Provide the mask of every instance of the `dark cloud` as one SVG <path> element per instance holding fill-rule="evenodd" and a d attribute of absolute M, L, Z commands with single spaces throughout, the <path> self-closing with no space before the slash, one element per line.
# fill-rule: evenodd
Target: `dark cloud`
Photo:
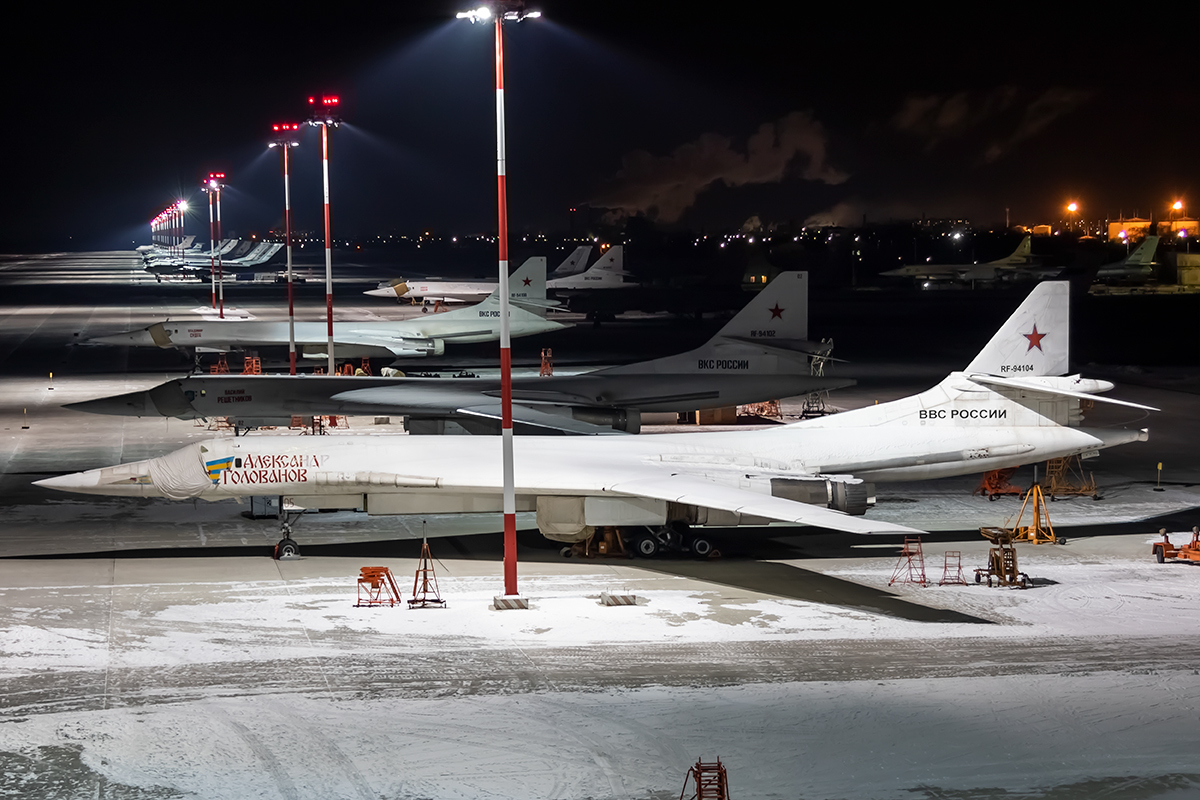
<path fill-rule="evenodd" d="M 984 92 L 933 93 L 907 96 L 890 122 L 891 128 L 924 140 L 926 151 L 933 150 L 943 143 L 977 133 L 986 127 L 988 134 L 981 155 L 982 162 L 991 163 L 1003 157 L 1019 144 L 1037 135 L 1056 120 L 1080 107 L 1092 96 L 1093 92 L 1054 86 L 1034 96 L 1009 85 Z M 996 130 L 1008 132 L 998 139 L 994 134 Z"/>
<path fill-rule="evenodd" d="M 841 184 L 848 176 L 827 163 L 827 137 L 823 126 L 807 112 L 794 112 L 773 123 L 765 123 L 747 140 L 744 152 L 739 150 L 731 137 L 707 132 L 695 141 L 682 145 L 666 156 L 656 156 L 641 150 L 627 154 L 615 179 L 593 200 L 593 204 L 631 214 L 642 212 L 668 223 L 677 221 L 707 187 L 719 182 L 731 187 L 781 182 L 796 159 L 802 159 L 805 165 L 797 173 L 802 179 L 830 184 Z"/>

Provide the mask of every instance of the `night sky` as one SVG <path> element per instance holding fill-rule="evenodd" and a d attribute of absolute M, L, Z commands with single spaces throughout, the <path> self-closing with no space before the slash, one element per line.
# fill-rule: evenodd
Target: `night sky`
<path fill-rule="evenodd" d="M 914 6 L 879 14 L 860 5 L 832 11 L 807 4 L 734 4 L 715 14 L 693 4 L 548 2 L 543 19 L 507 26 L 510 219 L 513 230 L 566 230 L 570 205 L 586 204 L 707 230 L 735 228 L 753 215 L 771 221 L 856 223 L 918 217 L 968 217 L 977 224 L 1027 223 L 1057 220 L 1066 201 L 1079 200 L 1085 217 L 1164 214 L 1170 199 L 1196 197 L 1196 70 L 1185 28 L 1164 20 L 967 9 L 951 19 Z M 307 95 L 327 91 L 344 97 L 346 126 L 333 132 L 331 172 L 335 236 L 435 231 L 465 235 L 494 228 L 494 110 L 490 27 L 454 20 L 455 3 L 396 3 L 193 5 L 102 4 L 78 14 L 47 3 L 11 20 L 3 60 L 9 116 L 4 132 L 9 186 L 3 200 L 5 250 L 122 248 L 148 241 L 147 220 L 181 194 L 198 203 L 193 233 L 208 231 L 198 181 L 214 168 L 230 174 L 224 209 L 228 233 L 263 231 L 282 219 L 279 155 L 265 147 L 271 122 L 304 119 Z M 320 225 L 319 133 L 308 128 L 295 155 L 294 204 L 298 229 Z"/>

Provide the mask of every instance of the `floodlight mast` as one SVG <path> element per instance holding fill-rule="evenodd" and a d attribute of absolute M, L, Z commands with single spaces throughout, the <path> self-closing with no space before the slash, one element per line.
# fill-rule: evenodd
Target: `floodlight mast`
<path fill-rule="evenodd" d="M 292 140 L 299 128 L 299 124 L 293 123 L 274 124 L 272 128 L 275 138 L 268 147 L 279 147 L 282 153 L 285 211 L 285 236 L 287 275 L 289 331 L 289 367 L 291 375 L 296 375 L 296 362 L 295 323 L 293 285 L 292 250 L 290 212 L 289 150 L 300 143 Z"/>
<path fill-rule="evenodd" d="M 222 235 L 221 202 L 221 196 L 224 186 L 225 172 L 215 173 L 209 174 L 207 183 L 211 191 L 215 193 L 216 199 L 216 238 L 221 241 Z M 217 307 L 219 311 L 219 318 L 224 319 L 223 300 L 223 266 L 221 253 L 217 253 Z"/>
<path fill-rule="evenodd" d="M 336 370 L 333 331 L 333 296 L 330 213 L 328 157 L 328 132 L 330 127 L 337 127 L 342 121 L 337 114 L 339 102 L 338 96 L 321 95 L 321 109 L 317 108 L 315 97 L 311 96 L 308 99 L 312 116 L 308 119 L 308 124 L 321 127 L 323 185 L 324 201 L 324 218 L 326 277 L 327 339 L 328 373 L 333 374 Z"/>
<path fill-rule="evenodd" d="M 507 596 L 517 596 L 515 490 L 509 302 L 509 282 L 507 226 L 503 27 L 505 21 L 519 21 L 540 16 L 540 12 L 527 12 L 522 0 L 496 0 L 470 11 L 457 13 L 456 18 L 469 20 L 473 23 L 494 20 L 497 139 L 498 238 L 500 325 L 500 357 L 501 365 L 503 506 L 504 542 L 504 591 Z"/>
<path fill-rule="evenodd" d="M 212 308 L 216 308 L 216 260 L 215 245 L 214 200 L 213 193 L 206 182 L 202 187 L 202 191 L 208 196 L 208 204 L 210 227 L 210 275 L 211 297 Z"/>

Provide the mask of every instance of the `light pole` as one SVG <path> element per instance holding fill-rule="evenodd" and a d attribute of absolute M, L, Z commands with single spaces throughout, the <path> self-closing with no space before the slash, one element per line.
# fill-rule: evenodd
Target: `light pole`
<path fill-rule="evenodd" d="M 316 97 L 308 97 L 311 115 L 307 123 L 321 128 L 324 209 L 325 254 L 326 268 L 327 343 L 328 366 L 327 373 L 333 375 L 336 370 L 333 333 L 333 299 L 329 181 L 328 158 L 328 132 L 331 127 L 337 127 L 341 121 L 338 113 L 339 97 L 322 95 L 320 108 L 316 107 Z"/>
<path fill-rule="evenodd" d="M 505 127 L 504 104 L 504 71 L 503 22 L 540 17 L 540 11 L 528 12 L 522 0 L 497 0 L 490 4 L 457 14 L 457 19 L 469 19 L 472 23 L 494 21 L 497 140 L 499 297 L 500 305 L 500 349 L 502 417 L 503 522 L 504 528 L 504 594 L 515 599 L 517 595 L 515 493 L 512 416 L 512 396 L 508 272 Z M 517 602 L 516 607 L 527 607 Z"/>
<path fill-rule="evenodd" d="M 202 186 L 202 190 L 208 197 L 208 205 L 210 225 L 210 270 L 211 304 L 212 308 L 216 308 L 217 303 L 216 298 L 216 266 L 214 208 L 214 198 L 215 190 L 211 189 L 207 181 Z"/>
<path fill-rule="evenodd" d="M 1068 229 L 1071 230 L 1072 226 L 1072 220 L 1076 215 L 1079 208 L 1077 203 L 1072 202 L 1067 205 L 1066 209 L 1069 215 L 1068 218 L 1069 225 Z"/>
<path fill-rule="evenodd" d="M 222 238 L 221 205 L 221 194 L 224 187 L 225 172 L 214 172 L 209 174 L 207 182 L 210 191 L 215 194 L 215 208 L 216 238 L 219 242 Z M 224 319 L 223 304 L 223 266 L 221 253 L 216 253 L 217 277 L 217 294 L 215 307 L 219 308 L 219 318 Z"/>
<path fill-rule="evenodd" d="M 289 358 L 290 374 L 296 375 L 296 358 L 292 258 L 292 250 L 290 218 L 289 150 L 293 147 L 298 146 L 299 142 L 293 140 L 300 126 L 294 123 L 273 124 L 272 129 L 274 138 L 269 147 L 279 147 L 282 153 L 283 175 L 284 179 L 285 225 L 285 235 L 289 323 Z"/>

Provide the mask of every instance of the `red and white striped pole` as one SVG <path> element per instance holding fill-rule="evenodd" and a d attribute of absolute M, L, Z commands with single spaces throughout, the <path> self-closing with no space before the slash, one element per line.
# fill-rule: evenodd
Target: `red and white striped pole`
<path fill-rule="evenodd" d="M 514 457 L 509 304 L 509 283 L 507 228 L 505 124 L 504 103 L 503 14 L 498 12 L 495 16 L 495 50 L 496 84 L 498 205 L 498 233 L 501 383 L 502 417 L 503 520 L 504 532 L 504 595 L 517 595 L 517 574 Z"/>
<path fill-rule="evenodd" d="M 321 124 L 322 140 L 322 158 L 324 205 L 324 219 L 326 282 L 327 332 L 328 374 L 333 375 L 336 371 L 334 348 L 333 301 L 330 210 L 329 174 L 328 165 L 328 125 L 325 121 Z"/>
<path fill-rule="evenodd" d="M 218 298 L 219 318 L 224 319 L 223 304 L 223 268 L 222 257 L 220 253 L 217 254 L 218 284 Z M 218 183 L 216 187 L 216 215 L 217 237 L 219 240 L 222 236 L 221 215 L 221 198 L 222 184 Z"/>
<path fill-rule="evenodd" d="M 212 307 L 216 309 L 216 257 L 215 248 L 214 205 L 213 193 L 209 187 L 205 187 L 205 191 L 208 196 L 208 200 L 210 223 L 210 280 L 212 296 Z"/>
<path fill-rule="evenodd" d="M 290 144 L 282 144 L 283 155 L 285 202 L 285 236 L 289 317 L 289 363 L 291 376 L 296 374 L 296 358 L 294 304 L 293 287 L 292 246 L 290 220 L 290 205 L 289 156 Z"/>

